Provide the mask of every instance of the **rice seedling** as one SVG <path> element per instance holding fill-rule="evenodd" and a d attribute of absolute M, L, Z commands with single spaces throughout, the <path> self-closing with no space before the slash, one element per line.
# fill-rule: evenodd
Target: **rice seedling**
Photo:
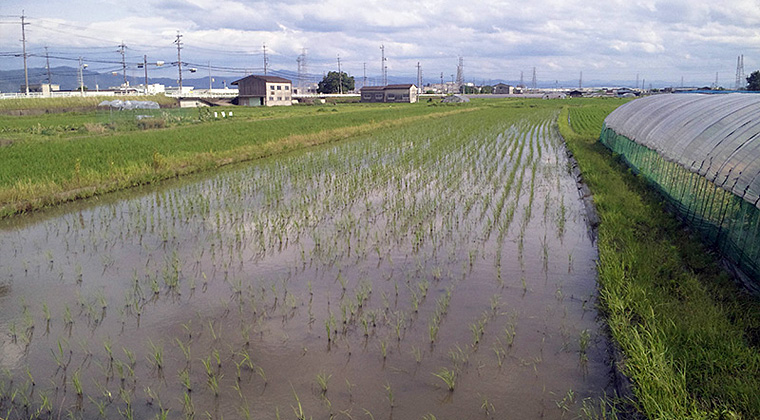
<path fill-rule="evenodd" d="M 316 375 L 316 381 L 320 389 L 321 394 L 323 395 L 327 393 L 328 387 L 328 382 L 332 375 L 328 375 L 323 371 Z"/>
<path fill-rule="evenodd" d="M 579 339 L 579 356 L 581 363 L 588 362 L 588 357 L 587 352 L 591 337 L 590 333 L 588 329 L 585 329 L 581 331 Z"/>
<path fill-rule="evenodd" d="M 159 345 L 155 345 L 149 338 L 150 355 L 148 357 L 148 361 L 154 366 L 156 370 L 161 371 L 164 365 L 163 354 L 163 347 Z"/>
<path fill-rule="evenodd" d="M 387 383 L 383 386 L 386 392 L 386 397 L 389 402 L 391 409 L 393 409 L 395 400 L 394 398 L 394 394 L 390 382 L 385 382 Z"/>
<path fill-rule="evenodd" d="M 487 417 L 489 417 L 495 413 L 495 408 L 494 406 L 488 399 L 485 395 L 480 395 L 481 399 L 481 404 L 480 408 L 484 413 Z"/>
<path fill-rule="evenodd" d="M 78 369 L 73 373 L 71 383 L 74 388 L 75 392 L 78 397 L 82 397 L 83 393 L 83 390 L 80 375 L 80 370 Z"/>
<path fill-rule="evenodd" d="M 455 388 L 456 382 L 456 377 L 457 375 L 455 370 L 450 370 L 446 368 L 440 368 L 438 372 L 432 373 L 432 375 L 442 380 L 445 384 L 449 392 L 453 392 Z"/>
<path fill-rule="evenodd" d="M 298 395 L 292 385 L 291 386 L 292 391 L 296 402 L 296 405 L 290 407 L 292 408 L 297 420 L 306 420 L 307 418 Z"/>

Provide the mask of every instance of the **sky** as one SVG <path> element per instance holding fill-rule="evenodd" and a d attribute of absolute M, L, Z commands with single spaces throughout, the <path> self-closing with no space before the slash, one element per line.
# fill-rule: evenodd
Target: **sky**
<path fill-rule="evenodd" d="M 425 84 L 452 80 L 461 56 L 465 82 L 499 81 L 531 83 L 534 69 L 539 85 L 585 85 L 615 81 L 677 86 L 711 86 L 718 77 L 718 84 L 731 89 L 735 85 L 738 56 L 743 54 L 746 75 L 760 68 L 760 0 L 673 0 L 669 1 L 605 0 L 464 0 L 282 0 L 276 1 L 218 0 L 3 0 L 0 4 L 0 69 L 22 69 L 21 16 L 23 10 L 30 67 L 44 67 L 47 46 L 52 66 L 76 66 L 79 56 L 95 71 L 122 70 L 118 45 L 124 43 L 129 72 L 139 72 L 135 63 L 165 61 L 163 66 L 148 65 L 151 76 L 177 77 L 176 34 L 182 34 L 182 62 L 204 76 L 210 68 L 215 75 L 235 76 L 262 72 L 265 44 L 269 73 L 297 74 L 299 56 L 305 53 L 305 70 L 316 77 L 340 67 L 362 84 L 365 70 L 369 85 L 381 81 L 381 46 L 384 46 L 388 76 L 416 80 L 418 62 Z"/>

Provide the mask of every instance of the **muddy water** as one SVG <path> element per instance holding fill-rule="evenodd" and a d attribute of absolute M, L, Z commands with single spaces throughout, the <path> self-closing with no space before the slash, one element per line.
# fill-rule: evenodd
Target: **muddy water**
<path fill-rule="evenodd" d="M 214 175 L 67 207 L 7 222 L 0 229 L 0 409 L 8 418 L 72 416 L 76 418 L 124 417 L 299 418 L 470 418 L 573 418 L 605 392 L 609 379 L 594 301 L 596 255 L 562 145 L 553 128 L 554 113 L 546 111 L 504 116 L 491 110 L 475 119 L 472 115 L 381 134 L 227 170 Z M 453 374 L 453 392 L 442 378 Z"/>

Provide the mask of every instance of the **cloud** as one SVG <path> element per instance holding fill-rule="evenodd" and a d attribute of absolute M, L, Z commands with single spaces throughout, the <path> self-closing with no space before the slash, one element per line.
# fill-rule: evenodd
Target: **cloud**
<path fill-rule="evenodd" d="M 475 1 L 447 0 L 368 0 L 361 2 L 342 0 L 307 1 L 303 0 L 255 1 L 231 0 L 137 0 L 129 2 L 110 1 L 105 12 L 92 0 L 74 0 L 81 10 L 93 10 L 90 14 L 77 14 L 54 6 L 50 16 L 43 16 L 49 8 L 43 0 L 23 0 L 25 9 L 58 25 L 43 36 L 46 43 L 95 48 L 121 40 L 159 54 L 170 54 L 176 30 L 182 31 L 187 56 L 200 62 L 212 61 L 231 66 L 248 66 L 261 60 L 262 44 L 266 43 L 272 66 L 295 70 L 297 57 L 306 47 L 309 72 L 320 73 L 334 68 L 338 54 L 345 68 L 363 72 L 365 62 L 369 73 L 379 73 L 380 45 L 385 45 L 390 70 L 414 76 L 418 60 L 428 74 L 454 73 L 458 57 L 464 57 L 467 75 L 489 77 L 492 73 L 513 75 L 536 68 L 548 78 L 576 77 L 581 70 L 602 75 L 640 72 L 664 77 L 685 72 L 713 77 L 716 71 L 732 72 L 736 55 L 745 53 L 745 65 L 754 66 L 760 43 L 760 8 L 755 0 L 738 0 L 725 4 L 703 0 L 533 0 L 525 3 L 512 0 Z M 16 36 L 1 26 L 0 46 L 7 51 L 17 47 Z M 72 25 L 85 30 L 74 30 L 64 25 Z M 22 0 L 9 0 L 14 5 Z"/>

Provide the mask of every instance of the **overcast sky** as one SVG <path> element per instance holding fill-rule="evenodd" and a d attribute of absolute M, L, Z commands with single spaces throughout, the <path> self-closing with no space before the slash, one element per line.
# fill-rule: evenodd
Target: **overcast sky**
<path fill-rule="evenodd" d="M 123 41 L 127 48 L 127 61 L 134 64 L 147 55 L 149 62 L 164 61 L 168 64 L 152 74 L 176 78 L 177 49 L 173 43 L 179 30 L 182 35 L 182 61 L 198 66 L 228 67 L 230 75 L 262 72 L 263 47 L 266 43 L 270 70 L 297 71 L 297 58 L 305 49 L 307 72 L 317 75 L 336 69 L 338 56 L 343 70 L 361 80 L 365 65 L 369 81 L 379 80 L 381 69 L 381 45 L 385 46 L 389 76 L 401 76 L 416 79 L 416 66 L 419 61 L 425 83 L 440 81 L 441 72 L 448 81 L 455 74 L 458 57 L 463 57 L 465 81 L 497 80 L 518 81 L 522 71 L 526 84 L 530 83 L 534 66 L 539 84 L 578 80 L 582 71 L 584 81 L 634 80 L 680 85 L 682 76 L 686 85 L 710 85 L 718 72 L 719 85 L 734 87 L 738 54 L 744 54 L 745 73 L 760 69 L 760 0 L 690 1 L 582 0 L 466 1 L 336 0 L 318 1 L 296 0 L 262 1 L 220 0 L 3 0 L 0 4 L 0 69 L 22 68 L 22 59 L 8 54 L 21 52 L 20 14 L 25 10 L 27 46 L 32 67 L 44 67 L 44 46 L 49 47 L 50 56 L 91 61 L 91 69 L 106 71 L 120 68 L 121 57 L 116 48 Z M 53 58 L 50 64 L 75 66 L 77 62 Z"/>

